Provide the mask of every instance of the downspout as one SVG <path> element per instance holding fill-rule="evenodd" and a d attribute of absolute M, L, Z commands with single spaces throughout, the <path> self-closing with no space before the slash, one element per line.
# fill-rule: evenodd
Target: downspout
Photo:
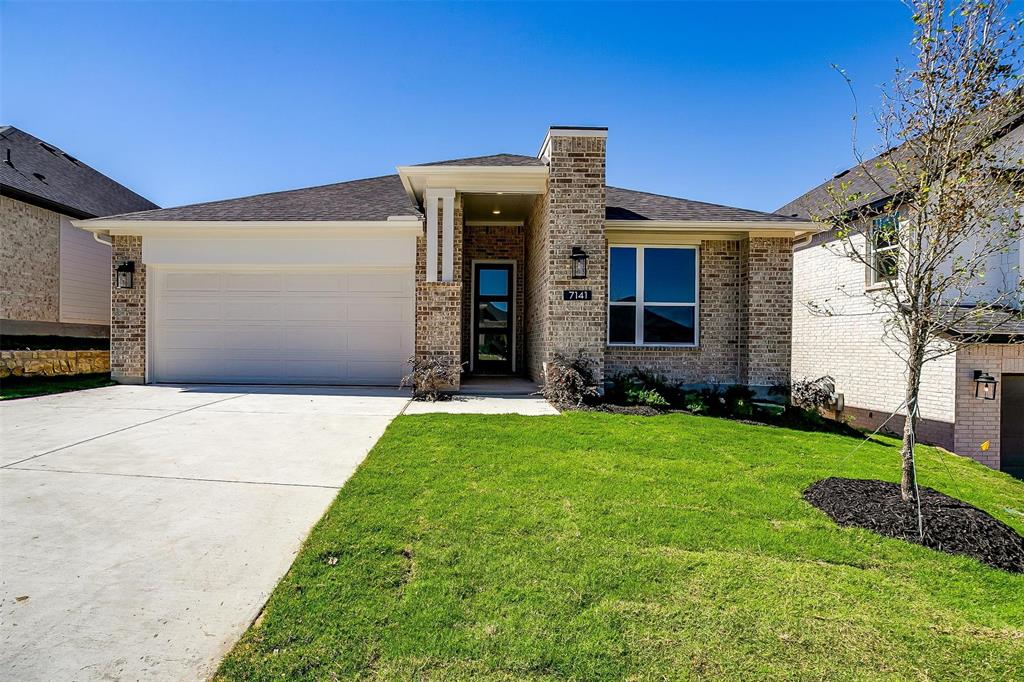
<path fill-rule="evenodd" d="M 100 234 L 97 232 L 92 232 L 92 236 L 95 241 L 108 246 L 112 246 L 112 241 L 107 241 L 101 238 Z"/>
<path fill-rule="evenodd" d="M 803 237 L 799 239 L 795 239 L 793 243 L 793 248 L 798 248 L 806 245 L 810 243 L 815 233 L 806 233 Z"/>

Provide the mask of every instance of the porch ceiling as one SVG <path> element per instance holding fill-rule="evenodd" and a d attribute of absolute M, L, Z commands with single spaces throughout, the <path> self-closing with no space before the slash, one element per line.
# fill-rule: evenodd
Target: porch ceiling
<path fill-rule="evenodd" d="M 467 224 L 489 222 L 522 222 L 526 220 L 538 195 L 530 194 L 506 193 L 464 193 L 463 198 L 464 219 Z"/>

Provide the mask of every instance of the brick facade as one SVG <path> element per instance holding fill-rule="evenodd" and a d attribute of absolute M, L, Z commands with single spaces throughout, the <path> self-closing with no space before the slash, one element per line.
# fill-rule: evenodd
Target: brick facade
<path fill-rule="evenodd" d="M 60 214 L 2 195 L 0 199 L 0 254 L 2 258 L 0 270 L 0 319 L 26 321 L 59 322 Z"/>
<path fill-rule="evenodd" d="M 525 299 L 524 312 L 524 353 L 526 374 L 537 383 L 543 381 L 543 363 L 547 360 L 550 350 L 548 342 L 548 305 L 550 282 L 550 266 L 548 238 L 548 198 L 546 194 L 537 197 L 525 225 L 524 236 L 525 281 L 524 286 Z"/>
<path fill-rule="evenodd" d="M 539 379 L 537 368 L 554 352 L 574 353 L 581 348 L 593 361 L 598 379 L 603 378 L 606 332 L 607 244 L 604 231 L 605 213 L 605 158 L 606 142 L 605 137 L 554 135 L 550 139 L 548 192 L 545 208 L 532 228 L 540 228 L 528 257 L 545 258 L 547 263 L 538 269 L 548 284 L 544 287 L 534 287 L 534 294 L 546 301 L 546 310 L 536 309 L 536 313 L 544 317 L 545 337 L 540 355 L 533 358 L 530 374 Z M 572 279 L 570 254 L 573 247 L 582 247 L 589 256 L 587 279 Z M 562 294 L 563 289 L 589 289 L 593 298 L 589 301 L 564 301 Z"/>
<path fill-rule="evenodd" d="M 142 262 L 142 236 L 114 236 L 112 254 L 112 281 L 111 296 L 112 300 L 110 342 L 110 367 L 112 379 L 121 383 L 144 383 L 146 376 L 146 344 L 147 340 L 146 323 L 146 267 Z M 128 260 L 136 262 L 132 289 L 121 289 L 117 287 L 115 267 Z"/>
<path fill-rule="evenodd" d="M 1001 384 L 1002 374 L 1024 374 L 1024 345 L 985 344 L 958 349 L 956 356 L 955 394 L 956 398 L 956 419 L 954 441 L 954 451 L 995 469 L 1000 468 L 1001 443 L 1000 434 L 1002 419 L 1023 419 L 1024 415 L 1012 415 L 1002 414 L 1001 403 L 1002 399 Z M 995 400 L 981 400 L 975 397 L 974 370 L 983 370 L 993 375 L 999 382 Z M 990 447 L 984 451 L 981 445 L 987 441 Z"/>
<path fill-rule="evenodd" d="M 415 354 L 419 359 L 436 358 L 446 358 L 455 363 L 461 362 L 462 346 L 462 329 L 463 285 L 461 281 L 447 282 L 426 282 L 426 219 L 423 234 L 417 238 L 416 261 Z M 462 196 L 457 194 L 453 203 L 454 211 L 454 270 L 457 278 L 462 273 L 464 228 Z M 438 272 L 440 276 L 443 247 L 443 204 L 439 201 L 437 226 L 438 232 Z M 458 390 L 458 381 L 451 389 Z"/>
<path fill-rule="evenodd" d="M 754 236 L 741 243 L 742 282 L 740 308 L 742 319 L 740 323 L 742 346 L 740 356 L 739 383 L 752 386 L 769 386 L 788 383 L 790 378 L 793 274 L 792 263 L 792 238 L 767 238 Z"/>
<path fill-rule="evenodd" d="M 462 360 L 469 364 L 471 358 L 472 344 L 473 262 L 478 261 L 496 260 L 511 261 L 515 264 L 515 295 L 513 304 L 515 359 L 516 372 L 523 372 L 525 339 L 524 331 L 525 307 L 524 226 L 487 226 L 473 225 L 464 228 L 462 277 L 463 283 L 462 340 Z"/>

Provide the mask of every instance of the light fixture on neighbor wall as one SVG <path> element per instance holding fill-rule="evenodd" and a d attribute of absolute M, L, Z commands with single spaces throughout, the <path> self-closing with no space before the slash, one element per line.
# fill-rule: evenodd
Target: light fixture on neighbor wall
<path fill-rule="evenodd" d="M 583 279 L 587 277 L 587 263 L 588 255 L 582 247 L 573 246 L 571 251 L 572 271 L 572 279 Z"/>
<path fill-rule="evenodd" d="M 133 276 L 135 269 L 135 262 L 130 260 L 122 263 L 116 268 L 117 278 L 117 288 L 122 289 L 129 289 L 133 288 Z"/>
<path fill-rule="evenodd" d="M 979 399 L 990 400 L 995 400 L 996 392 L 997 380 L 993 375 L 981 370 L 974 370 L 974 379 L 976 387 L 975 397 Z"/>

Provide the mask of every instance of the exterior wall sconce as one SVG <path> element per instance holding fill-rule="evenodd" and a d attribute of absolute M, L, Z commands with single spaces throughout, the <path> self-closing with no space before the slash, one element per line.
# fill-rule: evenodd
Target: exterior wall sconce
<path fill-rule="evenodd" d="M 573 246 L 571 251 L 572 269 L 572 279 L 585 279 L 587 276 L 587 263 L 588 255 L 582 247 Z"/>
<path fill-rule="evenodd" d="M 994 376 L 982 370 L 974 370 L 974 379 L 976 386 L 975 398 L 989 400 L 995 400 L 996 388 L 998 381 Z"/>
<path fill-rule="evenodd" d="M 116 268 L 117 278 L 117 288 L 122 289 L 129 289 L 133 288 L 133 274 L 135 270 L 135 262 L 130 260 L 124 262 Z"/>

